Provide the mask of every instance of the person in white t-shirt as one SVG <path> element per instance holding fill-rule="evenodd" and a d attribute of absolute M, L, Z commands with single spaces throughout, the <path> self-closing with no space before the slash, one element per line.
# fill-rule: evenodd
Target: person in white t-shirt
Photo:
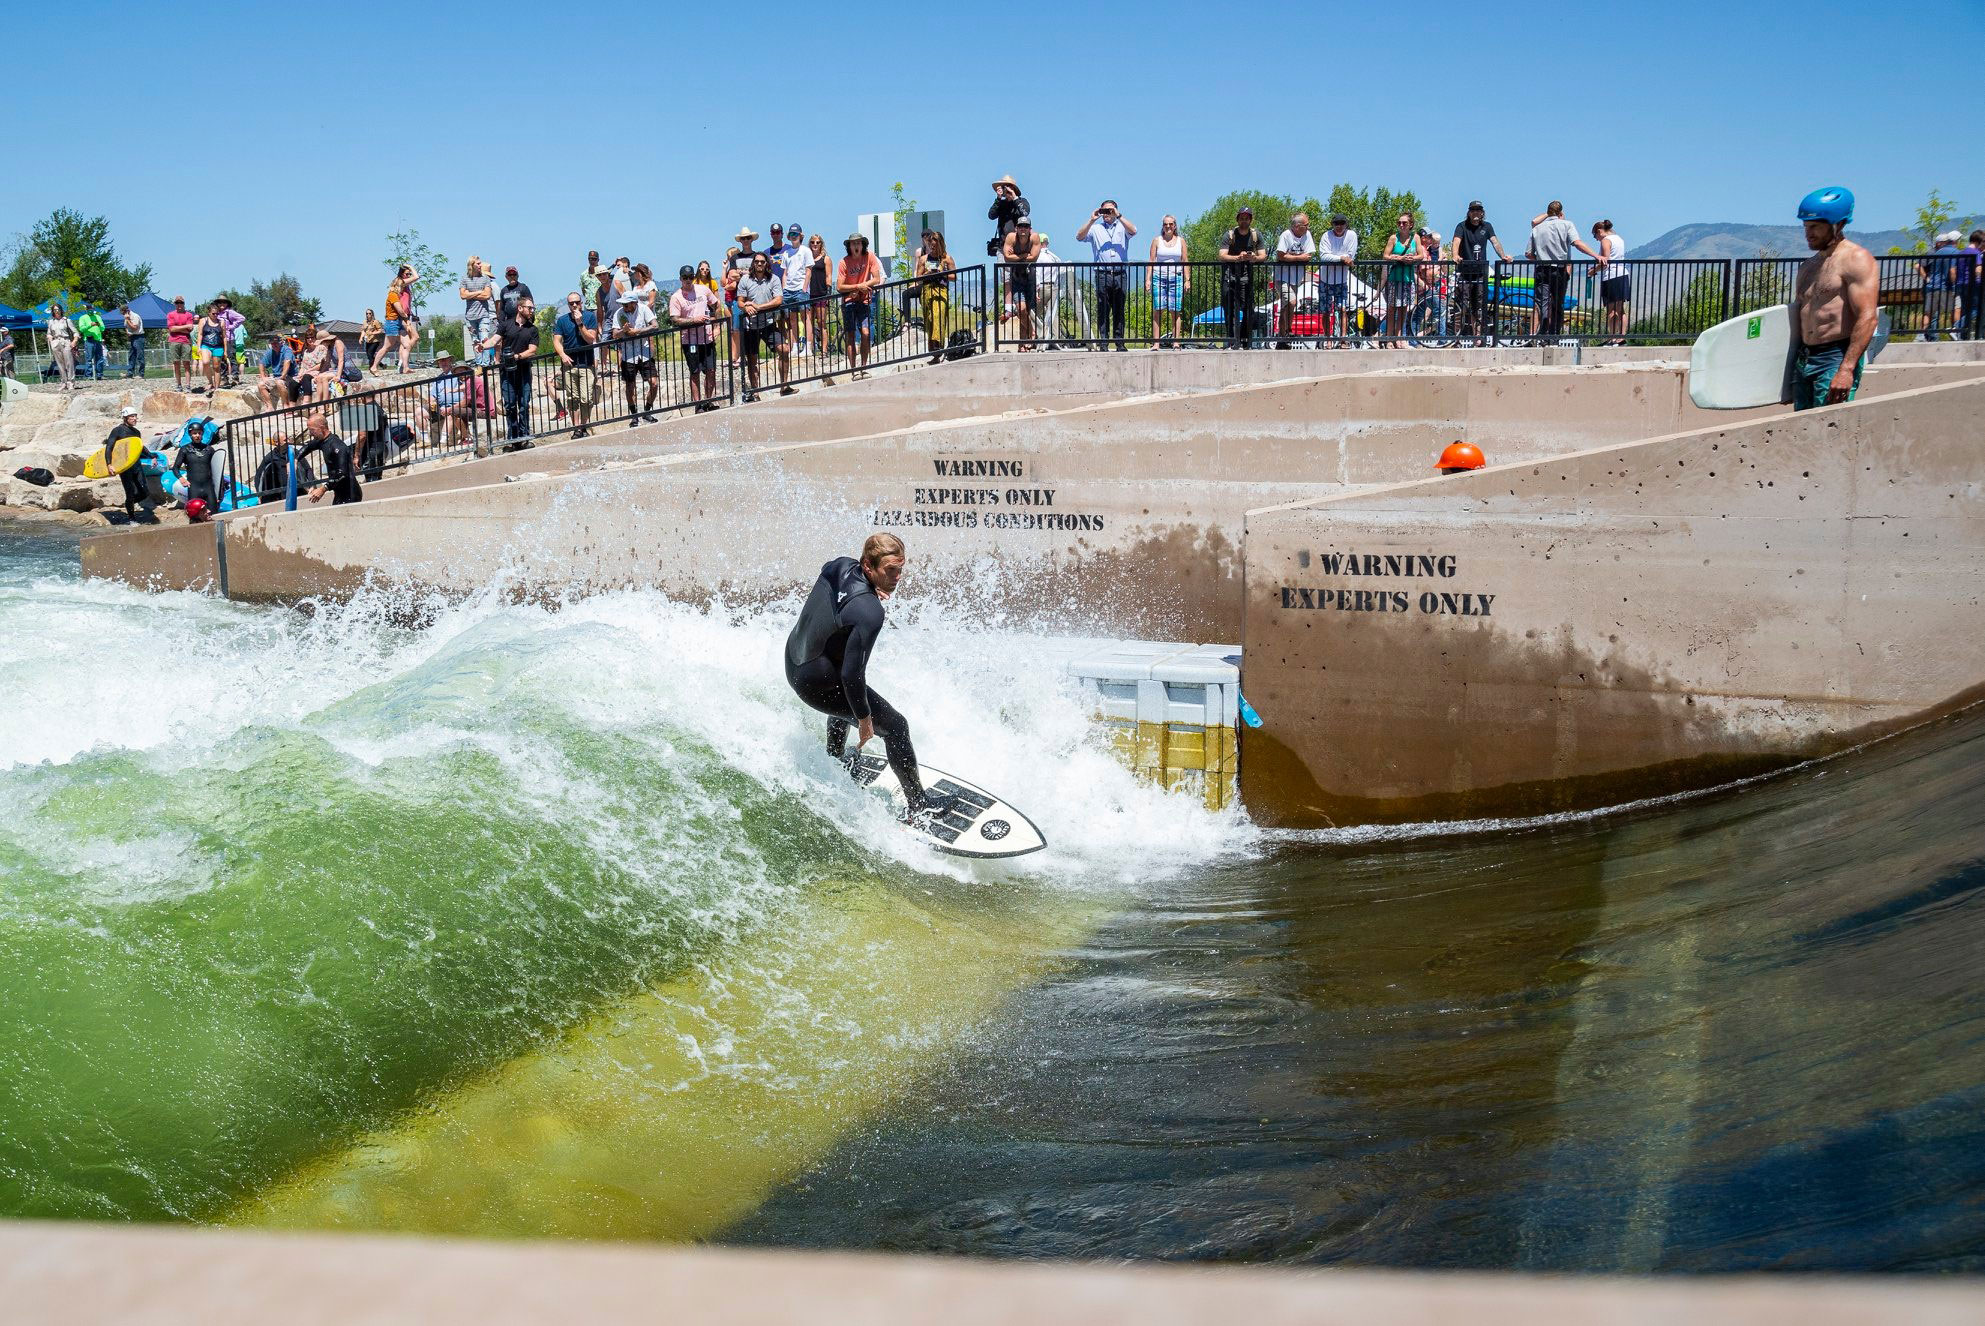
<path fill-rule="evenodd" d="M 1310 232 L 1310 218 L 1300 211 L 1292 219 L 1288 228 L 1282 231 L 1276 246 L 1276 279 L 1280 300 L 1278 327 L 1280 334 L 1275 346 L 1280 349 L 1290 349 L 1294 313 L 1301 288 L 1309 273 L 1309 265 L 1317 247 L 1316 239 Z"/>
<path fill-rule="evenodd" d="M 1348 218 L 1342 214 L 1333 215 L 1331 224 L 1318 238 L 1316 247 L 1318 308 L 1324 334 L 1333 337 L 1344 335 L 1342 323 L 1348 293 L 1351 264 L 1356 261 L 1359 241 L 1357 232 L 1349 227 Z"/>
<path fill-rule="evenodd" d="M 802 227 L 794 222 L 786 230 L 786 246 L 777 253 L 774 259 L 782 279 L 780 325 L 785 330 L 789 351 L 794 354 L 805 354 L 807 343 L 804 335 L 807 319 L 803 311 L 807 303 L 811 267 L 815 260 Z"/>

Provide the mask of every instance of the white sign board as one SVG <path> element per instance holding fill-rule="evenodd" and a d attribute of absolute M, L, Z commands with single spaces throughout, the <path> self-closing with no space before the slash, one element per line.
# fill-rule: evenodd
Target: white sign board
<path fill-rule="evenodd" d="M 894 211 L 859 215 L 854 232 L 867 236 L 872 251 L 878 258 L 889 259 L 897 256 L 895 237 L 896 231 Z M 905 218 L 905 231 L 913 251 L 925 229 L 944 231 L 944 213 L 940 210 L 909 212 Z"/>

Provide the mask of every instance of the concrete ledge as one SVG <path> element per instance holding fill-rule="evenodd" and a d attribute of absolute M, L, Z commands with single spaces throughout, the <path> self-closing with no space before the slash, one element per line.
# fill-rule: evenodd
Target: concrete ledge
<path fill-rule="evenodd" d="M 1313 825 L 1538 814 L 1699 788 L 1831 751 L 1934 716 L 1979 695 L 1985 668 L 1975 644 L 1985 626 L 1985 597 L 1975 571 L 1985 554 L 1985 486 L 1978 463 L 1977 421 L 1985 412 L 1985 378 L 1809 411 L 1248 514 L 1244 688 L 1267 725 L 1244 735 L 1242 794 L 1252 814 L 1270 824 Z"/>
<path fill-rule="evenodd" d="M 374 1323 L 593 1323 L 668 1320 L 768 1326 L 945 1322 L 950 1326 L 1145 1326 L 1242 1321 L 1258 1326 L 1353 1322 L 1366 1326 L 1527 1326 L 1556 1321 L 1628 1326 L 1795 1323 L 1799 1326 L 1972 1326 L 1985 1319 L 1976 1283 L 1804 1276 L 1625 1279 L 1162 1266 L 1106 1267 L 900 1256 L 461 1242 L 352 1236 L 241 1234 L 179 1228 L 24 1224 L 0 1225 L 0 1288 L 11 1322 L 64 1324 L 370 1326 Z"/>

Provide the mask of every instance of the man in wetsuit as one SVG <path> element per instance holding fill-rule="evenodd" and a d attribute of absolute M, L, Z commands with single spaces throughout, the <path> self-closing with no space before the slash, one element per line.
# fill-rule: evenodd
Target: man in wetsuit
<path fill-rule="evenodd" d="M 1815 190 L 1801 201 L 1798 214 L 1814 256 L 1802 264 L 1795 283 L 1791 322 L 1795 353 L 1793 369 L 1793 404 L 1796 411 L 1851 401 L 1860 383 L 1863 357 L 1877 329 L 1879 280 L 1876 261 L 1864 247 L 1845 238 L 1844 228 L 1853 218 L 1854 200 L 1850 190 L 1838 186 Z"/>
<path fill-rule="evenodd" d="M 904 568 L 905 550 L 900 537 L 879 532 L 866 539 L 860 560 L 840 556 L 825 564 L 788 639 L 785 658 L 788 683 L 805 703 L 828 716 L 826 749 L 854 773 L 860 746 L 879 733 L 882 737 L 887 758 L 903 790 L 911 815 L 940 815 L 950 808 L 948 799 L 924 792 L 906 719 L 865 682 L 868 660 L 885 619 L 882 601 L 893 594 Z M 855 754 L 845 753 L 845 739 L 851 724 L 858 727 L 859 739 Z"/>
<path fill-rule="evenodd" d="M 362 491 L 355 469 L 351 446 L 330 429 L 328 417 L 322 410 L 311 412 L 306 421 L 307 439 L 296 457 L 299 464 L 314 454 L 322 454 L 326 467 L 326 476 L 323 482 L 311 488 L 308 501 L 315 504 L 328 492 L 332 494 L 334 506 L 362 501 Z"/>

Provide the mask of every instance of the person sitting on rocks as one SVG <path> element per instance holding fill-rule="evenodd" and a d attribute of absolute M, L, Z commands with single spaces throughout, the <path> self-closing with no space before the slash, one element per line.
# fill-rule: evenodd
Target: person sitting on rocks
<path fill-rule="evenodd" d="M 289 404 L 293 398 L 295 363 L 295 357 L 286 340 L 278 331 L 269 334 L 267 349 L 258 357 L 255 389 L 258 396 L 269 409 L 274 410 Z"/>

